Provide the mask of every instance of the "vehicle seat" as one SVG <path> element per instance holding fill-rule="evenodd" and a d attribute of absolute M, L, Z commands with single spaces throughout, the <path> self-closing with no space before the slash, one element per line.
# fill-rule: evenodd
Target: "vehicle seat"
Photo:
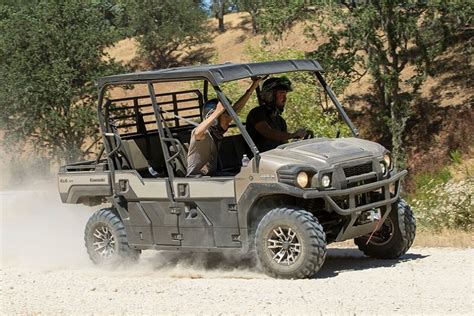
<path fill-rule="evenodd" d="M 252 153 L 245 140 L 241 134 L 224 137 L 220 144 L 219 148 L 218 159 L 218 170 L 225 172 L 238 173 L 240 170 L 243 154 L 247 154 L 250 159 L 252 157 Z"/>
<path fill-rule="evenodd" d="M 173 156 L 176 154 L 176 150 L 177 149 L 179 151 L 178 155 L 174 158 L 173 157 L 172 163 L 174 168 L 175 174 L 178 177 L 185 177 L 187 173 L 187 158 L 188 148 L 187 144 L 184 144 L 176 138 L 173 138 L 177 141 L 175 142 L 176 148 L 173 144 L 169 146 L 170 155 Z"/>
<path fill-rule="evenodd" d="M 148 161 L 140 148 L 137 144 L 132 138 L 127 140 L 122 140 L 121 146 L 123 152 L 127 159 L 127 163 L 129 166 L 125 165 L 121 167 L 125 169 L 128 168 L 136 170 L 143 176 L 150 176 L 156 177 L 157 175 L 156 173 L 150 172 L 150 165 Z"/>

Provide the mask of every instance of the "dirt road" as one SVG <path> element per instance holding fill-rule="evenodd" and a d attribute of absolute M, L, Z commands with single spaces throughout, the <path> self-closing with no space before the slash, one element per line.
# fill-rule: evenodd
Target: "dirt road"
<path fill-rule="evenodd" d="M 18 191 L 1 193 L 1 253 L 1 314 L 131 314 L 231 313 L 235 314 L 254 313 L 316 314 L 323 313 L 379 314 L 394 313 L 446 313 L 467 314 L 473 311 L 474 249 L 413 248 L 401 260 L 375 260 L 364 257 L 355 249 L 330 249 L 324 267 L 314 280 L 274 280 L 261 273 L 252 260 L 228 256 L 198 255 L 145 252 L 137 265 L 112 271 L 100 269 L 89 263 L 83 246 L 82 235 L 85 222 L 90 213 L 79 207 L 66 207 L 60 204 L 56 195 L 49 192 Z"/>

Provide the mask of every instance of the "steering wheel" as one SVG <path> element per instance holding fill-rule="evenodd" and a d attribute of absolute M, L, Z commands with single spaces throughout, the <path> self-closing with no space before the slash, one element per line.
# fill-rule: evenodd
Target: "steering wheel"
<path fill-rule="evenodd" d="M 306 136 L 302 139 L 310 139 L 314 138 L 314 133 L 313 131 L 308 129 L 307 131 L 306 129 Z"/>

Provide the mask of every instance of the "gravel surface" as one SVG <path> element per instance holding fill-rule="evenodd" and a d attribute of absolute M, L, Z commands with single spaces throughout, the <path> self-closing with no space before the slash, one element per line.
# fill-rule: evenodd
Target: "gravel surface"
<path fill-rule="evenodd" d="M 147 314 L 166 313 L 170 314 L 193 313 L 285 313 L 298 314 L 337 313 L 366 314 L 406 313 L 467 314 L 473 312 L 473 250 L 441 249 L 414 249 L 400 260 L 375 260 L 364 257 L 355 249 L 332 249 L 323 268 L 315 279 L 305 280 L 277 280 L 268 278 L 245 261 L 241 262 L 225 258 L 216 265 L 214 256 L 177 256 L 159 253 L 147 253 L 137 265 L 113 271 L 102 270 L 91 266 L 47 269 L 1 267 L 2 314 Z"/>
<path fill-rule="evenodd" d="M 274 280 L 261 273 L 253 260 L 228 255 L 204 254 L 180 254 L 146 251 L 136 265 L 111 270 L 95 267 L 89 261 L 83 245 L 83 229 L 90 212 L 79 206 L 66 206 L 59 204 L 57 196 L 49 191 L 0 192 L 1 204 L 1 269 L 0 274 L 1 314 L 183 314 L 219 314 L 316 314 L 320 313 L 369 314 L 406 313 L 455 314 L 473 314 L 473 270 L 474 249 L 436 248 L 413 248 L 399 260 L 376 260 L 365 257 L 355 248 L 329 248 L 327 260 L 315 279 L 301 280 Z"/>

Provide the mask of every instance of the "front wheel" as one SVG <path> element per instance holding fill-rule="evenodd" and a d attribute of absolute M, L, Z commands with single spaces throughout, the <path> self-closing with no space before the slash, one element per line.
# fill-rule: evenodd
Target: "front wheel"
<path fill-rule="evenodd" d="M 107 208 L 96 211 L 90 218 L 85 229 L 85 245 L 90 258 L 94 264 L 116 264 L 125 261 L 135 261 L 139 259 L 140 251 L 129 247 L 127 236 L 123 223 L 119 216 L 111 208 Z"/>
<path fill-rule="evenodd" d="M 413 243 L 416 233 L 416 220 L 410 207 L 405 201 L 401 199 L 397 203 L 392 206 L 392 209 L 389 215 L 379 229 L 373 235 L 369 242 L 369 234 L 355 239 L 355 243 L 364 254 L 371 257 L 382 259 L 394 259 L 398 258 L 406 253 Z"/>
<path fill-rule="evenodd" d="M 324 262 L 326 255 L 326 241 L 325 234 L 322 227 L 314 216 L 310 213 L 304 210 L 300 210 L 289 208 L 278 208 L 272 210 L 264 216 L 257 228 L 255 239 L 257 256 L 262 267 L 265 273 L 271 276 L 279 278 L 295 278 L 295 279 L 312 277 L 320 269 Z"/>

